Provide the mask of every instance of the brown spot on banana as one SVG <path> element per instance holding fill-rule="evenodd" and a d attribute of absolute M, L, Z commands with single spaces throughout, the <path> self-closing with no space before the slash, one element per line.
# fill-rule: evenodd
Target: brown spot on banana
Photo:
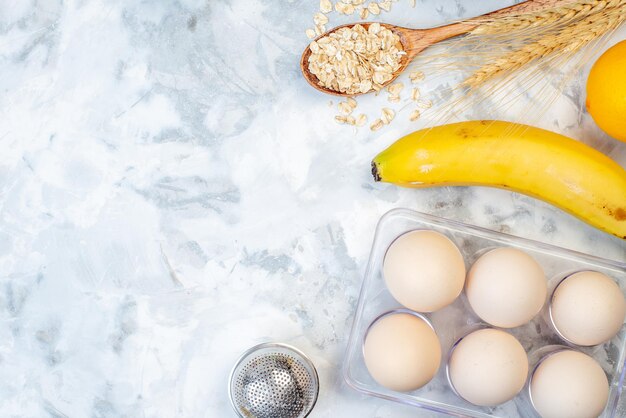
<path fill-rule="evenodd" d="M 466 139 L 470 136 L 469 134 L 469 130 L 464 128 L 460 129 L 457 134 L 459 135 L 458 136 L 464 139 Z"/>
<path fill-rule="evenodd" d="M 377 164 L 373 161 L 372 160 L 371 167 L 371 171 L 375 181 L 377 182 L 381 181 L 381 177 L 378 171 L 378 169 Z"/>

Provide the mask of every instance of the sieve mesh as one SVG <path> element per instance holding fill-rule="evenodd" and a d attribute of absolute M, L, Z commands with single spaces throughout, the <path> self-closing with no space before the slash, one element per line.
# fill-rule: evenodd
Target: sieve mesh
<path fill-rule="evenodd" d="M 242 417 L 251 418 L 295 418 L 306 417 L 312 409 L 316 401 L 318 392 L 318 378 L 314 366 L 303 354 L 291 347 L 281 344 L 269 343 L 254 347 L 242 356 L 231 374 L 230 391 L 231 401 L 235 409 Z"/>

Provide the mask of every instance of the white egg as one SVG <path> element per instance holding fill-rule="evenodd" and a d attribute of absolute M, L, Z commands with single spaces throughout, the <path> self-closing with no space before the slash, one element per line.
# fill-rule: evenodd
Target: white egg
<path fill-rule="evenodd" d="M 564 350 L 549 355 L 541 361 L 532 376 L 530 386 L 530 392 L 533 404 L 536 410 L 542 418 L 595 418 L 599 416 L 605 407 L 608 399 L 609 390 L 608 381 L 605 373 L 595 360 L 587 355 L 573 350 Z"/>
<path fill-rule="evenodd" d="M 600 344 L 609 340 L 620 331 L 626 315 L 626 301 L 620 288 L 612 279 L 602 273 L 590 271 L 583 271 L 570 276 L 558 285 L 552 297 L 550 310 L 553 323 L 558 332 L 567 340 L 575 344 L 587 346 Z"/>
<path fill-rule="evenodd" d="M 510 328 L 522 325 L 533 319 L 542 308 L 546 300 L 547 288 L 547 282 L 542 268 L 531 256 L 520 250 L 506 247 L 490 251 L 479 258 L 473 265 L 468 275 L 466 286 L 466 295 L 473 310 L 481 319 L 494 326 L 505 328 Z"/>
<path fill-rule="evenodd" d="M 525 350 L 516 338 L 504 331 L 490 328 L 476 331 L 466 336 L 453 348 L 448 365 L 448 371 L 450 382 L 457 393 L 467 401 L 480 406 L 494 406 L 505 402 L 515 397 L 524 386 L 528 376 L 528 360 Z"/>
<path fill-rule="evenodd" d="M 438 232 L 425 230 L 418 230 L 409 232 L 397 238 L 390 246 L 385 256 L 383 268 L 383 274 L 387 287 L 394 298 L 400 303 L 406 307 L 419 312 L 431 312 L 441 309 L 454 301 L 462 291 L 466 273 L 464 260 L 459 250 L 451 240 Z"/>
<path fill-rule="evenodd" d="M 417 389 L 428 383 L 434 376 L 439 368 L 441 360 L 441 345 L 435 332 L 427 322 L 415 315 L 408 313 L 396 313 L 383 316 L 372 325 L 368 332 L 364 342 L 363 353 L 366 366 L 371 376 L 381 385 L 396 391 L 409 391 Z"/>

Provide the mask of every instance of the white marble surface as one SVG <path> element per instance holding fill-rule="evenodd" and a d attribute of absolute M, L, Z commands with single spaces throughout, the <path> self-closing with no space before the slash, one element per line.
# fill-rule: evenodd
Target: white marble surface
<path fill-rule="evenodd" d="M 626 245 L 539 201 L 504 191 L 475 188 L 405 190 L 372 182 L 368 161 L 395 138 L 414 129 L 405 116 L 378 134 L 335 125 L 328 100 L 307 86 L 299 73 L 298 56 L 307 43 L 304 33 L 319 2 L 312 0 L 204 0 L 138 1 L 4 0 L 0 5 L 0 372 L 0 417 L 232 417 L 226 393 L 227 374 L 239 353 L 255 343 L 271 340 L 294 344 L 310 355 L 320 371 L 321 393 L 313 417 L 401 417 L 429 415 L 407 407 L 359 395 L 345 386 L 338 373 L 376 221 L 393 207 L 408 207 L 616 259 L 626 260 Z M 584 83 L 582 74 L 537 124 L 585 140 L 626 165 L 626 147 L 604 137 L 580 108 Z M 415 10 L 401 1 L 384 20 L 409 26 L 431 26 L 510 4 L 506 1 L 419 0 Z M 363 98 L 361 106 L 372 115 L 381 105 L 379 98 Z M 524 112 L 511 111 L 502 117 L 524 122 Z M 330 25 L 347 21 L 332 15 Z M 622 29 L 610 42 L 626 36 Z M 439 86 L 425 82 L 425 91 Z"/>

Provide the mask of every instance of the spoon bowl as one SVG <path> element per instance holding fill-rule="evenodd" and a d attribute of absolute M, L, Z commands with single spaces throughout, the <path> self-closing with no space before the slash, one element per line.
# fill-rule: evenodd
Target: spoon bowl
<path fill-rule="evenodd" d="M 300 64 L 302 72 L 306 81 L 314 88 L 324 93 L 336 96 L 344 97 L 360 95 L 366 93 L 358 93 L 350 94 L 336 91 L 322 85 L 316 75 L 309 70 L 309 58 L 312 52 L 308 45 L 302 54 Z M 400 38 L 401 49 L 408 53 L 400 59 L 400 67 L 393 74 L 391 79 L 382 85 L 384 88 L 390 84 L 405 70 L 412 60 L 413 56 L 409 58 L 408 49 L 410 45 L 405 33 L 412 30 L 380 22 L 380 26 L 390 30 Z M 343 28 L 354 26 L 356 24 L 344 24 L 336 27 L 319 36 L 310 42 L 316 41 L 337 31 Z M 368 30 L 370 25 L 375 22 L 364 22 L 359 24 Z"/>

